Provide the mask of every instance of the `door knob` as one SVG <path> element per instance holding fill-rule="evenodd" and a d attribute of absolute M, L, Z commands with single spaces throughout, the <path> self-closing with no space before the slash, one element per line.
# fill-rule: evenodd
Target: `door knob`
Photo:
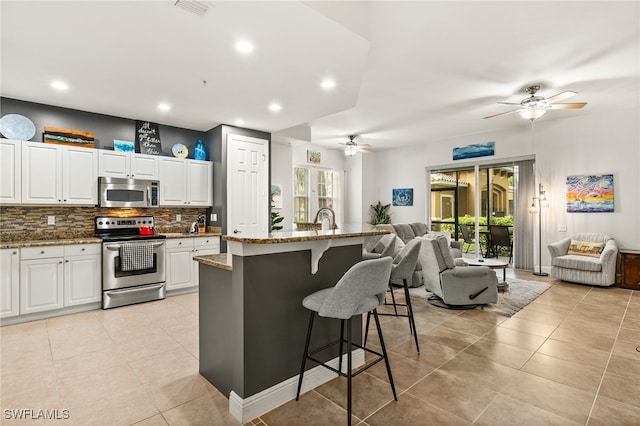
<path fill-rule="evenodd" d="M 233 232 L 235 234 L 240 233 L 242 232 L 236 229 L 234 229 Z"/>

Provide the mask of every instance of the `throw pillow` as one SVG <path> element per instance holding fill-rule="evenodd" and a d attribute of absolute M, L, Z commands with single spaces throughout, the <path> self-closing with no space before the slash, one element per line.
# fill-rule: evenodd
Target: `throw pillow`
<path fill-rule="evenodd" d="M 605 243 L 590 242 L 582 241 L 571 240 L 571 242 L 568 250 L 568 254 L 595 257 L 600 257 L 605 245 Z"/>

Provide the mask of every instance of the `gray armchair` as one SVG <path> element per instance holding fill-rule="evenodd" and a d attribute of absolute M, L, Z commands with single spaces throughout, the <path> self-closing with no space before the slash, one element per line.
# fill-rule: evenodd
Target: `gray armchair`
<path fill-rule="evenodd" d="M 420 238 L 422 244 L 419 261 L 422 265 L 423 276 L 426 290 L 430 292 L 447 306 L 457 307 L 472 306 L 497 302 L 497 288 L 498 282 L 495 271 L 485 266 L 468 266 L 459 258 L 456 262 L 451 255 L 450 248 L 445 237 L 441 235 L 432 235 L 428 234 Z"/>
<path fill-rule="evenodd" d="M 368 260 L 375 259 L 383 257 L 394 257 L 395 250 L 396 246 L 396 234 L 385 234 L 380 239 L 370 251 L 364 251 L 362 256 L 363 260 Z"/>
<path fill-rule="evenodd" d="M 606 286 L 614 285 L 616 276 L 617 245 L 613 239 L 607 235 L 598 233 L 584 233 L 574 235 L 570 238 L 566 238 L 548 245 L 548 249 L 551 256 L 551 276 L 565 281 L 583 284 Z M 575 247 L 571 247 L 573 241 L 576 246 L 582 243 L 594 243 L 595 248 L 600 244 L 602 251 L 598 254 L 593 251 L 593 247 L 581 254 Z M 586 248 L 587 244 L 581 244 Z"/>

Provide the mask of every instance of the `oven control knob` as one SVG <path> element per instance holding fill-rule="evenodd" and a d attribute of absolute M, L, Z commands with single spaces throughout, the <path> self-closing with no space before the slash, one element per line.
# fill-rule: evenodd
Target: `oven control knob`
<path fill-rule="evenodd" d="M 103 222 L 101 221 L 98 222 L 99 225 L 103 225 Z"/>

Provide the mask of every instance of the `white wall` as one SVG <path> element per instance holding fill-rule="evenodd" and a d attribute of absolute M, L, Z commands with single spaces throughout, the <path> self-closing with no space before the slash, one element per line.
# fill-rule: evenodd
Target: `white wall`
<path fill-rule="evenodd" d="M 424 145 L 394 149 L 378 153 L 379 163 L 375 170 L 363 168 L 363 182 L 377 181 L 379 189 L 376 195 L 363 191 L 363 205 L 373 204 L 379 199 L 384 203 L 390 202 L 392 188 L 414 188 L 414 205 L 410 207 L 391 207 L 392 223 L 403 223 L 426 220 L 426 189 L 425 167 L 446 165 L 458 167 L 479 160 L 452 161 L 452 148 L 474 143 L 495 142 L 495 156 L 487 158 L 489 162 L 496 159 L 535 155 L 537 166 L 536 177 L 547 189 L 551 204 L 550 209 L 543 211 L 542 247 L 563 237 L 582 232 L 600 232 L 608 234 L 617 240 L 620 247 L 640 248 L 640 131 L 638 121 L 640 109 L 636 108 L 599 113 L 589 113 L 585 108 L 584 113 L 572 117 L 543 119 L 537 122 L 533 131 L 527 123 L 514 130 L 442 141 L 425 141 Z M 614 173 L 615 213 L 567 213 L 565 198 L 566 176 L 580 174 L 599 174 Z M 549 267 L 549 253 L 543 249 L 542 267 Z M 559 224 L 567 224 L 567 232 L 557 232 Z M 503 117 L 504 121 L 518 117 Z"/>

